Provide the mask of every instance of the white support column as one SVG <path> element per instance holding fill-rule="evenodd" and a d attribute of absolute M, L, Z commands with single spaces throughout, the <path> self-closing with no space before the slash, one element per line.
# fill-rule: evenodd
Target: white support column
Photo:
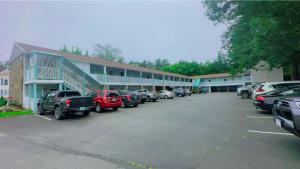
<path fill-rule="evenodd" d="M 107 75 L 107 71 L 106 66 L 102 66 L 104 67 L 104 75 L 106 76 Z"/>
<path fill-rule="evenodd" d="M 127 71 L 128 70 L 124 69 L 124 77 L 127 77 Z"/>

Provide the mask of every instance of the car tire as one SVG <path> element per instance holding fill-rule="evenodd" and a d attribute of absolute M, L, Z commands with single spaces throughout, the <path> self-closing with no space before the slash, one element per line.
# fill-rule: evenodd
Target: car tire
<path fill-rule="evenodd" d="M 83 114 L 83 116 L 89 116 L 90 112 L 91 111 L 84 111 Z"/>
<path fill-rule="evenodd" d="M 248 99 L 249 97 L 249 93 L 247 92 L 242 92 L 241 94 L 241 98 L 244 99 Z"/>
<path fill-rule="evenodd" d="M 147 96 L 147 102 L 150 102 L 150 96 Z"/>
<path fill-rule="evenodd" d="M 61 120 L 65 117 L 64 116 L 62 112 L 60 107 L 58 105 L 56 108 L 55 106 L 54 116 L 56 120 Z"/>
<path fill-rule="evenodd" d="M 102 108 L 100 103 L 97 103 L 96 106 L 96 111 L 97 113 L 101 113 L 103 110 L 103 108 Z"/>
<path fill-rule="evenodd" d="M 137 107 L 138 105 L 139 104 L 135 104 L 134 106 L 133 104 L 133 107 Z"/>
<path fill-rule="evenodd" d="M 121 108 L 125 108 L 126 106 L 125 102 L 126 101 L 122 100 Z"/>
<path fill-rule="evenodd" d="M 153 102 L 156 102 L 158 100 L 156 99 L 152 99 Z"/>
<path fill-rule="evenodd" d="M 168 99 L 169 98 L 166 94 L 164 97 L 164 99 Z"/>
<path fill-rule="evenodd" d="M 178 94 L 179 97 L 182 97 L 182 94 Z"/>
<path fill-rule="evenodd" d="M 41 105 L 40 104 L 37 106 L 38 108 L 37 114 L 40 115 L 44 115 L 44 110 L 43 110 Z"/>
<path fill-rule="evenodd" d="M 113 111 L 117 111 L 119 107 L 113 107 L 113 109 L 112 107 Z"/>

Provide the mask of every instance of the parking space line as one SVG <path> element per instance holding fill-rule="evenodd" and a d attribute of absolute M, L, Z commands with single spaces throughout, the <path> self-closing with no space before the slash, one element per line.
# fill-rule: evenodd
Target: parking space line
<path fill-rule="evenodd" d="M 47 120 L 51 121 L 53 120 L 47 117 L 36 114 L 34 114 L 35 116 L 43 118 Z"/>
<path fill-rule="evenodd" d="M 293 136 L 293 134 L 287 133 L 272 132 L 264 131 L 259 131 L 251 130 L 247 130 L 248 132 L 255 133 L 267 134 L 282 135 Z"/>
<path fill-rule="evenodd" d="M 264 116 L 246 116 L 246 118 L 250 118 L 263 119 L 272 119 L 274 117 Z"/>

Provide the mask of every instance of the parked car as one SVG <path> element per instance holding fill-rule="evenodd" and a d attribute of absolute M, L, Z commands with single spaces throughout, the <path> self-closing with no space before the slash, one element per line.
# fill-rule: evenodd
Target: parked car
<path fill-rule="evenodd" d="M 169 99 L 173 99 L 175 97 L 175 93 L 167 90 L 161 90 L 160 93 L 160 98 Z"/>
<path fill-rule="evenodd" d="M 172 91 L 176 94 L 174 95 L 180 97 L 185 97 L 186 95 L 186 91 L 184 89 L 180 88 L 176 88 Z"/>
<path fill-rule="evenodd" d="M 263 83 L 254 90 L 253 91 L 253 95 L 252 97 L 254 100 L 255 96 L 260 95 L 265 93 L 270 92 L 274 90 L 280 89 L 282 88 L 286 88 L 290 86 L 295 86 L 300 85 L 300 81 L 288 81 L 284 82 L 267 82 Z"/>
<path fill-rule="evenodd" d="M 139 106 L 137 105 L 141 103 L 141 97 L 139 93 L 134 91 L 124 90 L 118 90 L 119 94 L 121 95 L 122 101 L 121 107 L 134 107 Z"/>
<path fill-rule="evenodd" d="M 292 95 L 286 96 L 277 100 L 275 100 L 273 107 L 274 121 L 276 125 L 282 128 L 299 137 L 300 137 L 300 96 L 299 94 L 296 94 Z"/>
<path fill-rule="evenodd" d="M 254 101 L 253 102 L 256 107 L 257 108 L 261 108 L 259 109 L 271 111 L 275 100 L 288 95 L 295 94 L 300 94 L 300 86 L 289 86 L 291 87 L 275 90 L 264 94 L 258 95 L 256 96 Z"/>
<path fill-rule="evenodd" d="M 185 89 L 186 94 L 187 96 L 191 96 L 192 92 L 191 93 L 190 89 Z"/>
<path fill-rule="evenodd" d="M 59 91 L 53 91 L 43 96 L 39 99 L 37 104 L 38 112 L 41 115 L 46 113 L 47 112 L 54 112 L 54 115 L 55 119 L 60 120 L 64 118 L 69 114 L 74 114 L 77 112 L 81 112 L 85 116 L 89 115 L 90 111 L 90 110 L 94 108 L 93 99 L 93 97 L 85 96 L 81 96 L 81 94 L 77 91 L 61 91 L 57 90 Z"/>
<path fill-rule="evenodd" d="M 103 111 L 105 109 L 110 108 L 114 110 L 115 112 L 120 106 L 121 108 L 122 103 L 122 99 L 118 92 L 119 91 L 113 90 L 96 90 L 98 91 L 88 93 L 87 96 L 93 97 L 94 98 L 93 101 L 95 105 L 95 109 L 98 113 Z"/>
<path fill-rule="evenodd" d="M 263 83 L 254 83 L 256 84 L 249 85 L 245 87 L 243 86 L 237 89 L 237 94 L 239 97 L 240 95 L 242 99 L 246 99 L 250 98 L 250 97 L 255 89 Z"/>
<path fill-rule="evenodd" d="M 146 93 L 145 92 L 141 92 L 138 90 L 133 91 L 131 92 L 137 92 L 139 95 L 141 99 L 141 104 L 144 104 L 147 100 L 148 102 L 148 97 Z"/>
<path fill-rule="evenodd" d="M 159 96 L 155 91 L 151 92 L 149 90 L 145 89 L 140 89 L 142 90 L 135 90 L 139 93 L 143 93 L 142 94 L 146 95 L 147 102 L 148 101 L 157 101 L 160 97 Z"/>

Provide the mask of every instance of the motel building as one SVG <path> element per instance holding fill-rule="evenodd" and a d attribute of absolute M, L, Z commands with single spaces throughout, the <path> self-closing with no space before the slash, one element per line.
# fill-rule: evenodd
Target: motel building
<path fill-rule="evenodd" d="M 191 76 L 193 80 L 193 88 L 198 88 L 202 90 L 210 93 L 211 92 L 237 92 L 238 87 L 243 87 L 257 83 L 266 82 L 278 82 L 283 81 L 283 69 L 281 68 L 275 68 L 271 70 L 266 62 L 261 61 L 261 62 L 251 69 L 242 73 L 233 75 L 228 73 L 210 74 L 207 75 Z"/>
<path fill-rule="evenodd" d="M 39 97 L 53 90 L 77 90 L 83 95 L 91 91 L 99 89 L 128 89 L 132 90 L 141 89 L 147 89 L 151 91 L 158 91 L 162 89 L 170 90 L 177 87 L 186 88 L 190 88 L 192 85 L 192 79 L 187 76 L 150 69 L 127 64 L 119 63 L 105 60 L 97 57 L 83 56 L 66 53 L 56 50 L 20 43 L 15 43 L 13 47 L 10 62 L 10 75 L 9 92 L 11 96 L 15 98 L 16 102 L 25 108 L 29 108 L 36 111 L 36 105 Z"/>

